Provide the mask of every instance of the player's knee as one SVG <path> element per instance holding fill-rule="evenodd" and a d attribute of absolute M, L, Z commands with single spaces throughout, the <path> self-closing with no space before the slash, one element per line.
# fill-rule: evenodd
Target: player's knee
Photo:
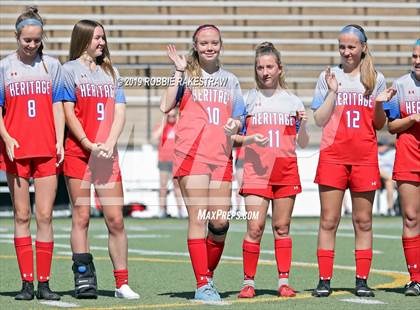
<path fill-rule="evenodd" d="M 72 220 L 73 229 L 85 230 L 88 229 L 89 225 L 90 218 L 89 215 L 82 214 L 78 214 L 76 217 L 73 213 L 73 222 Z"/>
<path fill-rule="evenodd" d="M 39 208 L 36 212 L 36 219 L 37 223 L 42 225 L 43 224 L 51 224 L 52 222 L 52 212 L 43 210 Z"/>
<path fill-rule="evenodd" d="M 110 232 L 111 233 L 120 233 L 124 231 L 124 226 L 123 217 L 121 216 L 115 216 L 108 219 L 107 220 L 107 225 Z"/>
<path fill-rule="evenodd" d="M 16 209 L 14 213 L 15 223 L 18 225 L 29 225 L 31 216 L 30 210 L 18 210 Z"/>
<path fill-rule="evenodd" d="M 289 225 L 273 224 L 273 230 L 276 235 L 280 237 L 284 237 L 288 236 L 289 232 Z"/>
<path fill-rule="evenodd" d="M 413 229 L 419 226 L 419 222 L 415 213 L 411 214 L 410 213 L 406 213 L 403 219 L 403 224 L 405 228 L 409 229 Z"/>
<path fill-rule="evenodd" d="M 222 236 L 226 234 L 229 228 L 229 222 L 227 221 L 221 221 L 215 222 L 209 221 L 208 226 L 208 230 L 213 234 L 217 236 Z"/>
<path fill-rule="evenodd" d="M 356 219 L 354 222 L 354 226 L 356 230 L 364 232 L 368 232 L 372 230 L 372 221 L 367 219 Z"/>
<path fill-rule="evenodd" d="M 248 227 L 248 229 L 247 233 L 249 238 L 254 242 L 258 242 L 262 239 L 264 228 L 259 225 L 252 225 Z"/>
<path fill-rule="evenodd" d="M 337 220 L 339 219 L 331 218 L 327 218 L 329 219 L 323 218 L 321 218 L 320 225 L 321 230 L 333 232 L 337 230 L 339 221 Z"/>

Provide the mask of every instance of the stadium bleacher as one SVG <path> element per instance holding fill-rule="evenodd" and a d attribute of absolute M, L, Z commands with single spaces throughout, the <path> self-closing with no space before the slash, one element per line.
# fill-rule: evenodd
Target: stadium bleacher
<path fill-rule="evenodd" d="M 270 40 L 280 48 L 286 68 L 289 86 L 308 106 L 318 74 L 327 65 L 337 63 L 339 59 L 336 41 L 337 34 L 344 24 L 357 23 L 365 27 L 368 35 L 370 48 L 377 66 L 385 75 L 389 83 L 409 69 L 411 46 L 420 33 L 420 4 L 416 0 L 402 1 L 383 0 L 374 2 L 356 1 L 158 1 L 2 1 L 0 17 L 0 58 L 15 50 L 14 27 L 15 19 L 25 6 L 36 3 L 46 23 L 47 52 L 58 57 L 64 62 L 67 58 L 70 34 L 75 21 L 83 18 L 99 20 L 105 25 L 113 61 L 119 68 L 122 76 L 137 76 L 160 77 L 170 75 L 172 69 L 166 55 L 165 46 L 170 43 L 175 44 L 180 52 L 187 53 L 191 42 L 191 37 L 197 25 L 204 23 L 214 23 L 220 26 L 224 41 L 223 64 L 239 76 L 243 90 L 253 87 L 253 50 L 259 42 Z M 162 87 L 137 87 L 126 89 L 129 104 L 127 133 L 121 143 L 129 143 L 137 146 L 149 142 L 151 126 L 162 118 L 158 108 Z M 316 136 L 321 131 L 311 124 L 311 128 Z"/>

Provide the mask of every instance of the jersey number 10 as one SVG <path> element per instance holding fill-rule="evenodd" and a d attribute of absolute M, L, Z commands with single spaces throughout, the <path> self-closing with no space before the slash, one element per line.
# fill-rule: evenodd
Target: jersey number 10
<path fill-rule="evenodd" d="M 215 108 L 207 107 L 207 111 L 209 119 L 209 123 L 211 124 L 218 125 L 220 124 L 220 112 L 219 108 Z"/>

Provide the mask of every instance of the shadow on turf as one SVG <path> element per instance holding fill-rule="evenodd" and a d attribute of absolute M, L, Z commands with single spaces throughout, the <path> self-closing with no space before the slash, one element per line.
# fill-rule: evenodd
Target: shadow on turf
<path fill-rule="evenodd" d="M 191 300 L 189 299 L 194 299 L 195 292 L 191 291 L 193 292 L 171 292 L 159 294 L 161 296 L 167 296 L 173 298 L 181 298 Z M 278 292 L 275 290 L 261 289 L 257 289 L 256 292 L 257 295 L 269 295 L 278 296 Z M 234 296 L 236 297 L 239 293 L 238 289 L 237 291 L 235 291 L 219 292 L 221 297 L 221 298 L 225 298 L 229 297 Z"/>
<path fill-rule="evenodd" d="M 351 294 L 355 294 L 355 288 L 347 288 L 333 287 L 332 289 L 333 293 L 339 291 L 343 291 L 347 292 Z M 314 289 L 307 289 L 303 290 L 303 292 L 307 292 L 312 293 Z M 374 291 L 376 291 L 375 289 Z"/>
<path fill-rule="evenodd" d="M 388 292 L 400 294 L 404 295 L 405 291 L 405 288 L 403 287 L 399 287 L 395 288 L 380 288 L 375 290 L 377 291 Z"/>
<path fill-rule="evenodd" d="M 114 297 L 114 291 L 110 290 L 98 290 L 98 296 L 109 297 Z M 61 296 L 69 296 L 74 297 L 74 290 L 68 290 L 66 291 L 53 291 L 55 292 Z M 5 296 L 14 297 L 21 291 L 11 291 L 7 292 L 0 292 L 0 296 Z"/>

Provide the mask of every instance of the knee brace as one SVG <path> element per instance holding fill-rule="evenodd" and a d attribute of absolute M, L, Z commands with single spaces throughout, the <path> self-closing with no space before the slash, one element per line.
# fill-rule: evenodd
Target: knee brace
<path fill-rule="evenodd" d="M 212 233 L 217 236 L 222 236 L 226 234 L 229 228 L 229 222 L 227 222 L 220 228 L 215 228 L 213 224 L 209 220 L 208 226 L 208 230 Z"/>

